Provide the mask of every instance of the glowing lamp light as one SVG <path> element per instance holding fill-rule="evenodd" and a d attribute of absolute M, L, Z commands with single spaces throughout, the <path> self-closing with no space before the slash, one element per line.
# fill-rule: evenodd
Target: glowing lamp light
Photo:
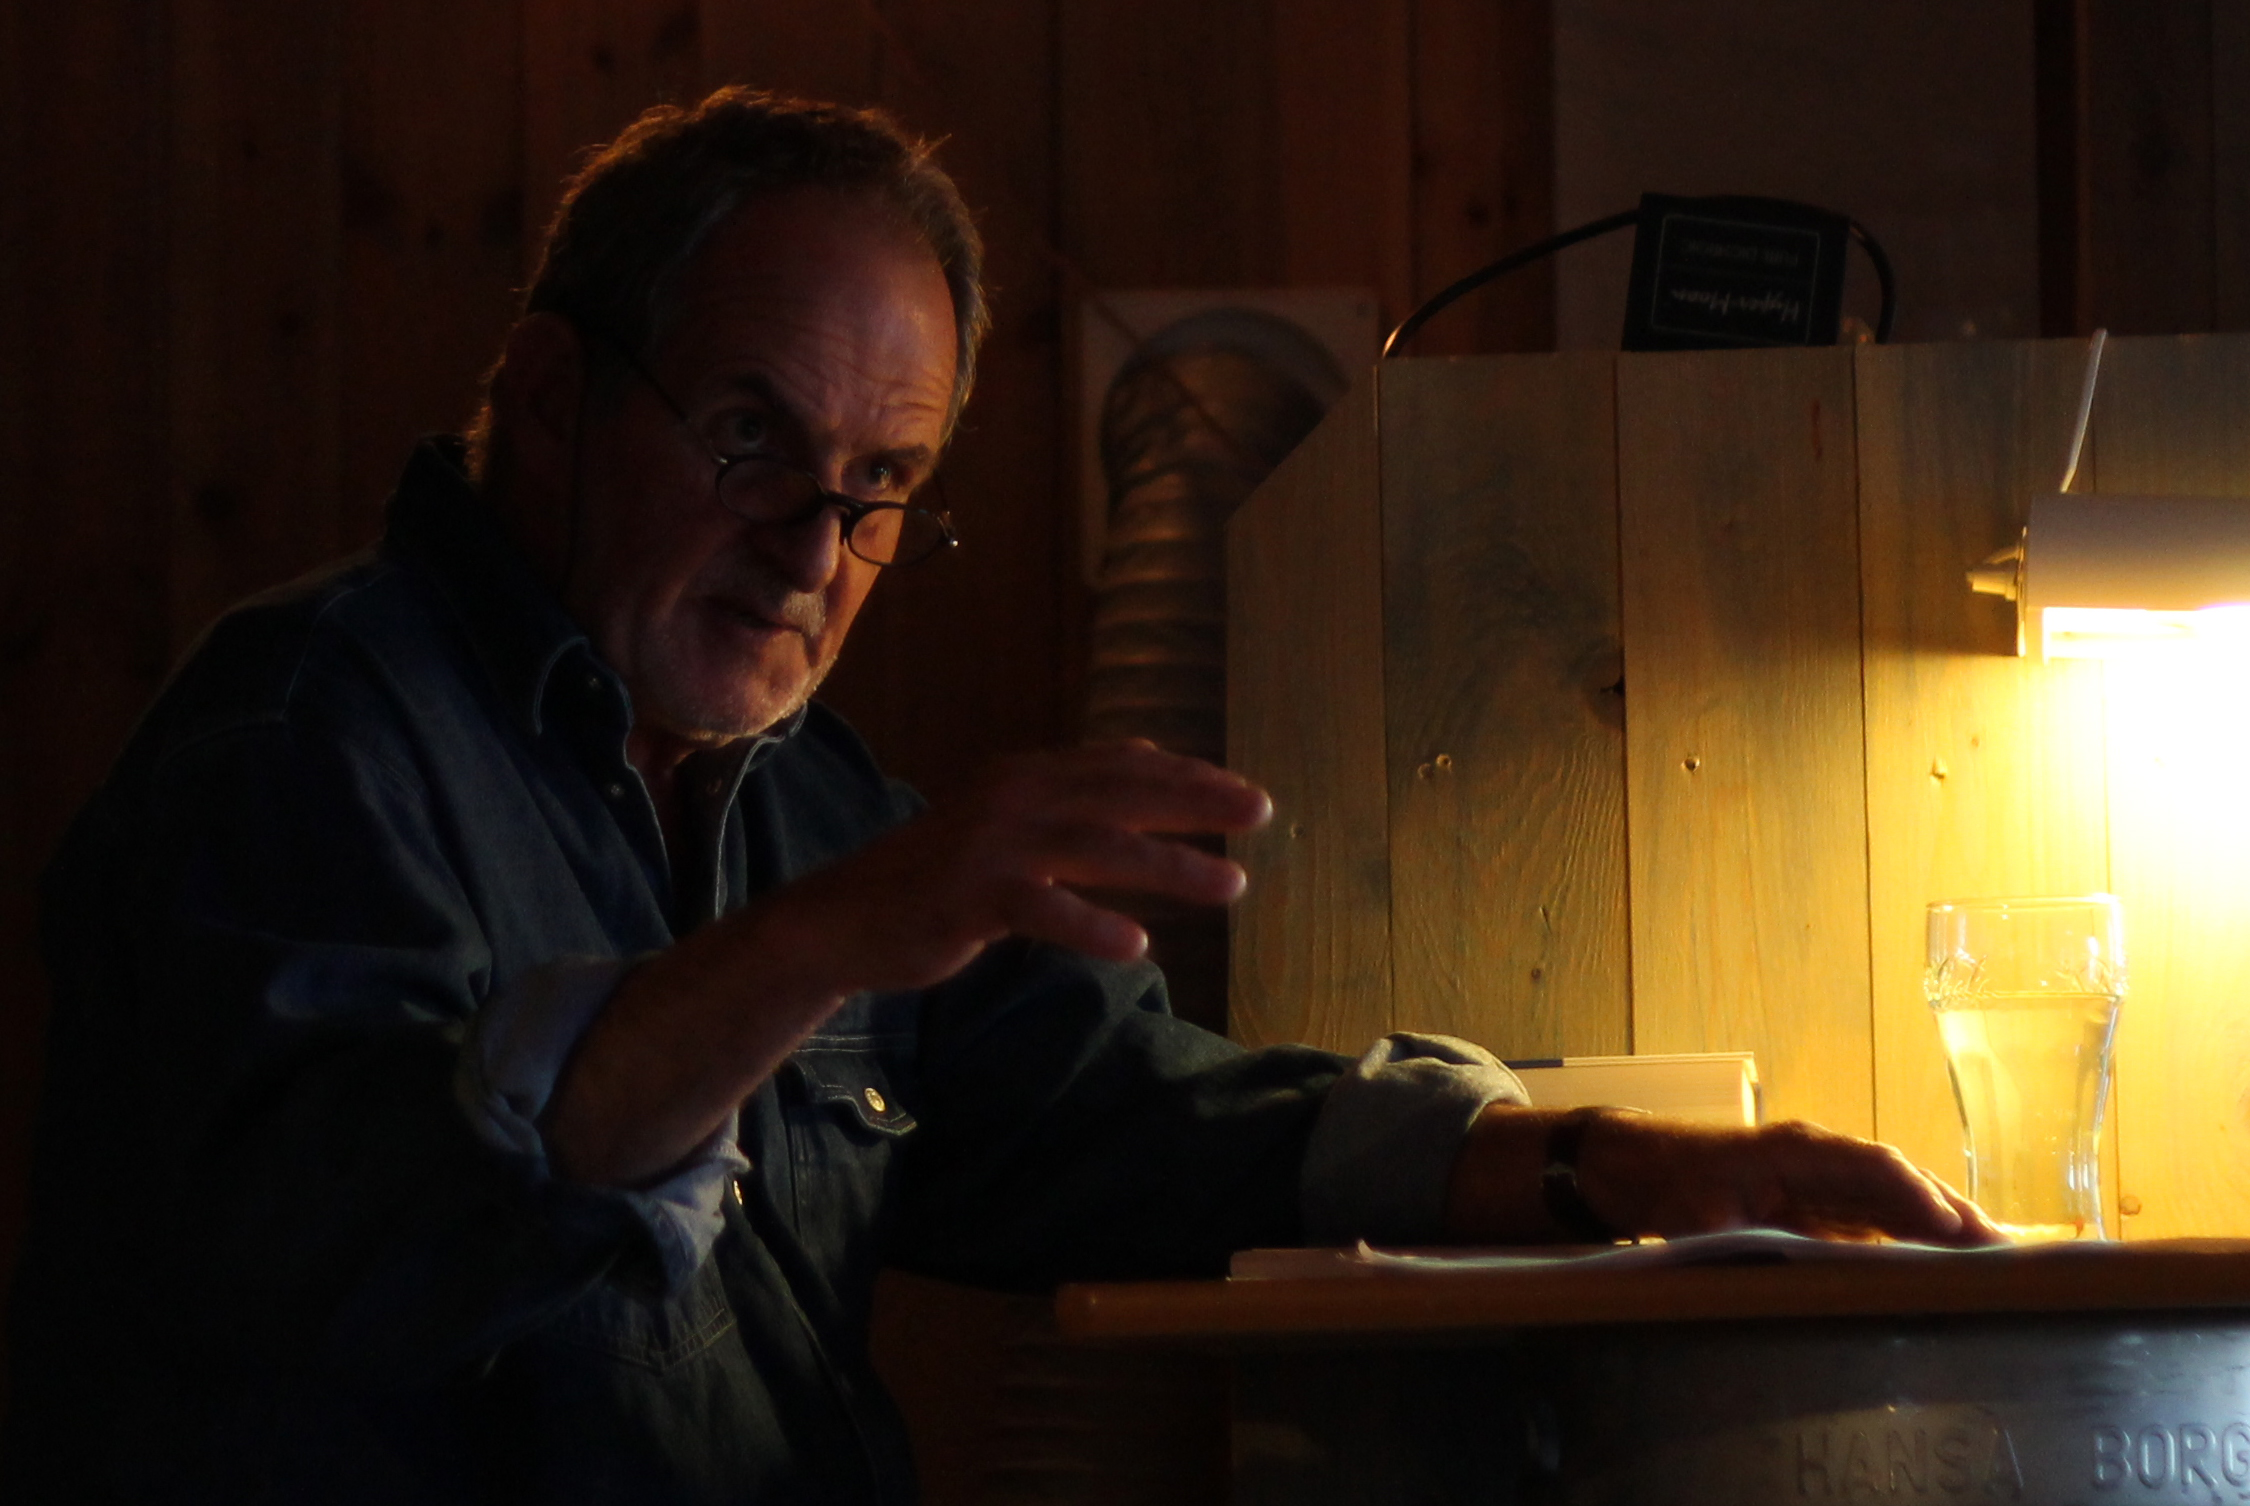
<path fill-rule="evenodd" d="M 2040 658 L 2130 658 L 2170 652 L 2177 646 L 2250 649 L 2250 498 L 2061 495 L 2035 498 L 2021 542 L 1968 572 L 1971 589 L 2017 602 L 2018 652 Z"/>
<path fill-rule="evenodd" d="M 2090 339 L 2073 435 L 2058 492 L 2034 499 L 2021 538 L 1967 573 L 1972 591 L 2011 599 L 2017 606 L 2017 653 L 2045 660 L 2061 658 L 2179 658 L 2185 648 L 2239 656 L 2250 650 L 2250 497 L 2072 495 L 2089 428 L 2108 332 L 2097 329 Z"/>

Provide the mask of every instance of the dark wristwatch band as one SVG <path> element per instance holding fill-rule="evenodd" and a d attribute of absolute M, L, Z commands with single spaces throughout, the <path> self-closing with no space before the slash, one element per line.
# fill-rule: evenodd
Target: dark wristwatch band
<path fill-rule="evenodd" d="M 1596 1214 L 1585 1199 L 1578 1180 L 1578 1161 L 1584 1137 L 1591 1125 L 1607 1111 L 1597 1106 L 1572 1110 L 1553 1123 L 1546 1142 L 1540 1187 L 1544 1204 L 1553 1222 L 1573 1239 L 1590 1244 L 1612 1244 L 1624 1237 Z"/>

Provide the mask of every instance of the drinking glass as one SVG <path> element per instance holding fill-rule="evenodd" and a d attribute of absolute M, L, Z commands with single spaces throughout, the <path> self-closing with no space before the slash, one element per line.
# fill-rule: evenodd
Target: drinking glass
<path fill-rule="evenodd" d="M 2015 898 L 1937 902 L 1928 906 L 1926 997 L 1937 1019 L 1967 1143 L 1969 1195 L 2022 1239 L 2105 1239 L 2098 1140 L 2110 1082 L 2112 1040 L 2126 982 L 2121 905 L 2109 895 L 2064 898 Z"/>

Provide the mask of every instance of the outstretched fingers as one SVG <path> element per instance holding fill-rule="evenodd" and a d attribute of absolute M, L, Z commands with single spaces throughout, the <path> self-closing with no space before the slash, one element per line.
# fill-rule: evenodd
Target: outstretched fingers
<path fill-rule="evenodd" d="M 1058 885 L 1024 881 L 1009 887 L 1000 898 L 1005 927 L 1012 933 L 1116 962 L 1135 961 L 1147 952 L 1148 933 L 1128 917 L 1094 904 Z"/>
<path fill-rule="evenodd" d="M 1145 953 L 1147 934 L 1130 918 L 1104 907 L 1100 894 L 1134 892 L 1199 904 L 1226 904 L 1241 895 L 1247 881 L 1239 865 L 1183 837 L 1249 830 L 1270 816 L 1265 792 L 1223 769 L 1139 742 L 1020 756 L 997 764 L 979 784 L 886 835 L 835 867 L 791 886 L 805 915 L 799 935 L 826 938 L 827 971 L 855 988 L 924 987 L 949 975 L 997 937 L 1013 932 L 1108 959 L 1128 961 Z"/>
<path fill-rule="evenodd" d="M 1031 866 L 1047 880 L 1092 889 L 1124 890 L 1161 895 L 1193 903 L 1226 904 L 1241 896 L 1247 880 L 1241 866 L 1222 856 L 1182 842 L 1101 825 L 1064 825 L 1045 827 L 1026 851 Z"/>
<path fill-rule="evenodd" d="M 1093 745 L 1061 755 L 1035 755 L 1001 766 L 988 795 L 997 813 L 1068 825 L 1106 825 L 1132 831 L 1227 834 L 1253 830 L 1271 816 L 1271 803 L 1265 792 L 1224 768 L 1138 742 Z"/>

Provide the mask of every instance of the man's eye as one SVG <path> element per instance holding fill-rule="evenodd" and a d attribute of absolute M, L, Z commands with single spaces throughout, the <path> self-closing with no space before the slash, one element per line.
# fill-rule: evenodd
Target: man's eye
<path fill-rule="evenodd" d="M 886 497 L 900 495 L 911 489 L 911 480 L 901 468 L 889 462 L 870 462 L 866 470 L 866 482 L 872 494 Z"/>
<path fill-rule="evenodd" d="M 747 410 L 736 410 L 718 415 L 712 422 L 711 431 L 714 444 L 721 453 L 733 455 L 756 452 L 767 447 L 770 437 L 770 426 L 763 415 Z"/>

